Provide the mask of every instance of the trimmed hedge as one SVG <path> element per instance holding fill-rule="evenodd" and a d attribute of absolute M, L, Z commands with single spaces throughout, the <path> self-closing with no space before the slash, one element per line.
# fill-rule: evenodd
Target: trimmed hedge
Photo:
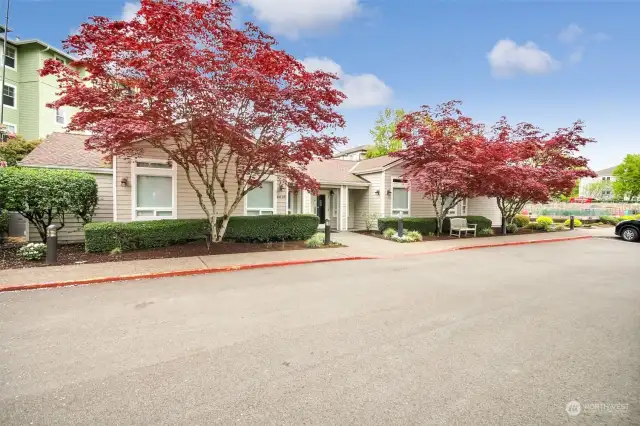
<path fill-rule="evenodd" d="M 417 231 L 424 235 L 435 234 L 437 230 L 437 219 L 433 217 L 426 218 L 410 217 L 405 217 L 403 220 L 404 229 L 410 231 Z M 493 223 L 488 218 L 481 216 L 453 216 L 456 218 L 463 218 L 467 219 L 468 224 L 478 224 L 477 228 L 478 232 L 485 229 L 490 229 Z M 378 218 L 378 228 L 381 233 L 386 229 L 390 228 L 398 230 L 398 219 L 394 217 Z M 448 233 L 450 229 L 450 216 L 443 221 L 443 233 Z"/>
<path fill-rule="evenodd" d="M 87 252 L 109 252 L 116 248 L 126 251 L 162 247 L 198 240 L 205 239 L 209 234 L 209 222 L 205 219 L 180 219 L 174 220 L 139 221 L 125 223 L 119 222 L 104 222 L 92 223 L 85 225 L 85 248 Z M 319 223 L 319 218 L 314 215 L 266 215 L 264 216 L 236 216 L 230 217 L 224 239 L 241 242 L 259 242 L 293 240 L 305 240 L 311 237 L 317 230 Z"/>

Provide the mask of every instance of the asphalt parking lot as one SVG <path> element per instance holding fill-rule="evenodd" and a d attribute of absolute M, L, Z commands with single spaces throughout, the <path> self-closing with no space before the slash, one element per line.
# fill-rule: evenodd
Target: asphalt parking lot
<path fill-rule="evenodd" d="M 1 351 L 0 424 L 477 424 L 640 424 L 640 245 L 607 238 L 557 243 L 485 249 L 383 260 L 319 264 L 218 274 L 0 294 L 0 339 Z"/>

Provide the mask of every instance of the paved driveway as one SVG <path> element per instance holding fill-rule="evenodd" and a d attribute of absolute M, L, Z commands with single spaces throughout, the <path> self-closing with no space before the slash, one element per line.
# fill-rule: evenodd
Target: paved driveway
<path fill-rule="evenodd" d="M 387 260 L 311 265 L 182 278 L 0 294 L 0 351 L 1 355 L 0 424 L 466 424 L 640 424 L 640 281 L 640 245 L 602 239 L 560 243 L 490 249 Z M 581 413 L 569 417 L 565 408 L 573 400 L 580 402 Z"/>

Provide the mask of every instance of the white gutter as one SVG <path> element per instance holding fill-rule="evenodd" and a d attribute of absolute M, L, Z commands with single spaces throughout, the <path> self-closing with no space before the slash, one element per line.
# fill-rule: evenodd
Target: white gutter
<path fill-rule="evenodd" d="M 18 163 L 18 165 L 22 167 L 33 168 L 53 169 L 64 170 L 80 171 L 101 174 L 113 174 L 113 170 L 109 168 L 101 168 L 81 167 L 67 166 L 45 165 L 33 165 Z"/>

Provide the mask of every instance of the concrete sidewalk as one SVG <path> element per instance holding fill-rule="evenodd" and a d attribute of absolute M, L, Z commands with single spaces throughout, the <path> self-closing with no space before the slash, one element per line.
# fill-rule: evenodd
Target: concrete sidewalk
<path fill-rule="evenodd" d="M 468 238 L 407 244 L 397 243 L 351 232 L 336 233 L 332 235 L 332 240 L 347 246 L 342 248 L 266 252 L 143 260 L 88 264 L 54 266 L 4 270 L 0 271 L 0 291 L 8 287 L 27 286 L 37 284 L 62 283 L 74 281 L 106 281 L 111 277 L 129 277 L 133 279 L 141 276 L 177 272 L 205 273 L 212 269 L 239 269 L 259 265 L 269 265 L 275 263 L 309 263 L 323 261 L 354 260 L 354 258 L 385 258 L 409 255 L 427 254 L 451 250 L 516 243 L 536 242 L 561 238 L 584 237 L 590 234 L 584 231 L 547 233 L 545 234 L 522 235 L 487 238 Z"/>

